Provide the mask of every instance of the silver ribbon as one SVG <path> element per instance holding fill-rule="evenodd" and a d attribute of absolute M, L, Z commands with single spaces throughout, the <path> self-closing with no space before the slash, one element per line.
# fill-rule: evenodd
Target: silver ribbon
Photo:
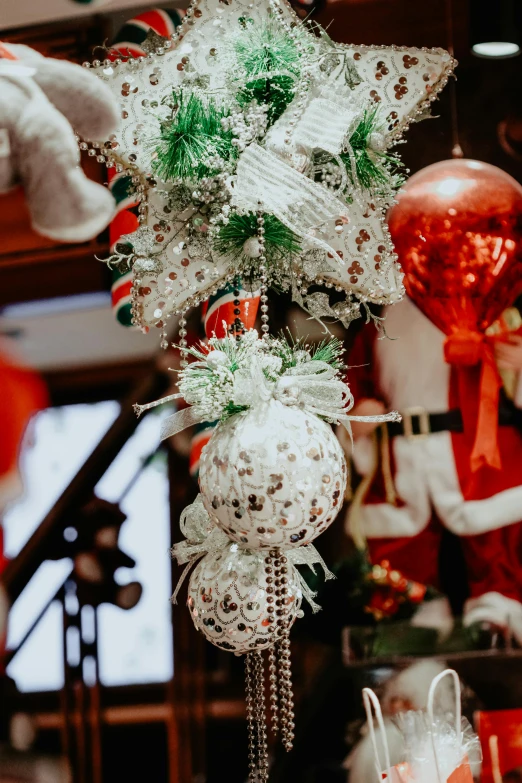
<path fill-rule="evenodd" d="M 347 206 L 324 188 L 296 170 L 277 155 L 253 143 L 240 155 L 235 181 L 231 184 L 232 204 L 241 211 L 256 212 L 261 208 L 274 215 L 298 236 L 330 253 L 344 266 L 344 261 L 330 244 L 316 235 L 317 230 L 332 220 L 349 214 Z"/>
<path fill-rule="evenodd" d="M 358 114 L 354 106 L 334 102 L 325 98 L 315 98 L 308 104 L 295 128 L 293 138 L 295 142 L 311 150 L 315 148 L 324 150 L 333 155 L 337 155 L 342 151 L 346 136 L 350 135 L 357 119 Z"/>
<path fill-rule="evenodd" d="M 232 544 L 240 548 L 238 544 L 234 544 L 224 532 L 214 524 L 204 506 L 201 494 L 198 494 L 196 500 L 183 511 L 180 520 L 180 526 L 182 533 L 186 536 L 186 540 L 174 545 L 170 552 L 179 565 L 186 565 L 179 579 L 171 601 L 176 604 L 179 591 L 186 577 L 191 569 L 200 558 L 210 553 L 219 553 Z M 293 549 L 285 550 L 285 554 L 294 565 L 308 565 L 315 575 L 317 565 L 321 566 L 324 572 L 326 580 L 335 578 L 314 546 L 310 544 Z M 312 591 L 298 570 L 297 572 L 299 584 L 304 597 L 310 605 L 314 613 L 322 608 L 315 602 L 316 592 Z"/>
<path fill-rule="evenodd" d="M 387 414 L 376 416 L 355 416 L 349 415 L 348 411 L 353 407 L 354 399 L 349 387 L 341 380 L 336 377 L 336 370 L 325 362 L 311 360 L 290 369 L 277 381 L 274 392 L 274 397 L 287 405 L 297 405 L 308 412 L 324 418 L 330 423 L 340 424 L 345 427 L 353 444 L 353 440 L 350 421 L 364 422 L 374 422 L 401 421 L 401 415 L 396 411 Z"/>

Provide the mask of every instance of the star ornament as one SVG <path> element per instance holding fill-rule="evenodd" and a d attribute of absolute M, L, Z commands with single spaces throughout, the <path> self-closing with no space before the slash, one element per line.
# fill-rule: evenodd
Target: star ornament
<path fill-rule="evenodd" d="M 140 257 L 140 264 L 133 264 L 133 312 L 135 324 L 163 327 L 170 315 L 185 312 L 240 275 L 245 285 L 256 285 L 261 260 L 271 283 L 292 291 L 295 300 L 316 317 L 341 315 L 345 325 L 359 314 L 358 303 L 392 304 L 403 296 L 402 276 L 384 218 L 402 179 L 400 162 L 393 149 L 411 122 L 424 118 L 454 69 L 455 61 L 444 49 L 336 45 L 322 28 L 301 22 L 284 0 L 193 0 L 173 41 L 152 39 L 146 57 L 94 61 L 93 70 L 112 88 L 121 105 L 122 127 L 110 140 L 90 142 L 121 177 L 129 177 L 139 207 L 141 236 L 152 237 L 146 248 L 151 263 L 143 259 L 144 247 L 136 247 L 128 259 Z M 346 292 L 346 302 L 330 307 L 327 293 L 308 293 L 310 285 Z"/>

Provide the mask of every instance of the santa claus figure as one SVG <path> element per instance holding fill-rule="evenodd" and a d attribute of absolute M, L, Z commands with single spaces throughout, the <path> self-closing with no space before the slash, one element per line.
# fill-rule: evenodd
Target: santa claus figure
<path fill-rule="evenodd" d="M 522 336 L 512 332 L 493 342 L 497 366 L 514 395 L 512 399 L 501 389 L 498 410 L 498 447 L 502 466 L 500 470 L 486 465 L 475 471 L 471 466 L 472 439 L 465 433 L 456 382 L 456 367 L 445 362 L 444 348 L 445 336 L 416 306 L 410 298 L 385 310 L 387 339 L 368 326 L 359 333 L 349 358 L 349 382 L 357 404 L 352 412 L 361 415 L 372 415 L 395 409 L 402 413 L 403 422 L 380 425 L 354 423 L 354 465 L 363 479 L 347 517 L 351 533 L 360 546 L 366 541 L 373 564 L 386 560 L 409 579 L 435 586 L 439 584 L 439 551 L 444 526 L 460 538 L 466 565 L 470 596 L 464 607 L 464 624 L 484 623 L 509 631 L 522 644 L 522 411 L 522 382 L 517 390 L 514 376 L 522 367 Z"/>

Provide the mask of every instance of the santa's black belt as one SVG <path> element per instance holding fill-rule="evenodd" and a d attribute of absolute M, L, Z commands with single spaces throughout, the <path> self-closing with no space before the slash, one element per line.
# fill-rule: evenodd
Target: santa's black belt
<path fill-rule="evenodd" d="M 463 422 L 461 410 L 456 409 L 445 412 L 431 414 L 422 408 L 411 408 L 406 411 L 401 411 L 402 417 L 402 422 L 388 422 L 386 426 L 390 437 L 400 436 L 413 437 L 421 437 L 433 433 L 446 431 L 453 432 L 463 432 Z M 501 405 L 499 409 L 499 426 L 522 426 L 522 412 L 513 406 Z"/>

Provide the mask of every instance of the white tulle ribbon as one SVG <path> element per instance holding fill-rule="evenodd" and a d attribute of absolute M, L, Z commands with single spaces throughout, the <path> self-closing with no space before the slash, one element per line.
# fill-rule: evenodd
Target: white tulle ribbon
<path fill-rule="evenodd" d="M 327 190 L 296 170 L 277 155 L 255 143 L 248 146 L 239 158 L 235 180 L 231 184 L 232 204 L 241 211 L 255 212 L 261 209 L 274 215 L 298 236 L 330 253 L 344 266 L 344 261 L 330 244 L 316 235 L 318 229 L 330 221 L 342 217 L 348 217 L 348 207 Z"/>
<path fill-rule="evenodd" d="M 245 408 L 252 408 L 274 398 L 286 406 L 296 406 L 309 413 L 321 417 L 330 423 L 343 425 L 352 438 L 350 421 L 377 423 L 402 420 L 397 411 L 377 416 L 353 416 L 348 413 L 355 403 L 348 385 L 337 377 L 337 371 L 326 362 L 310 359 L 288 369 L 276 380 L 267 379 L 267 364 L 273 358 L 254 351 L 247 366 L 231 374 L 232 382 L 228 399 L 224 401 L 223 409 L 228 401 Z M 193 405 L 175 413 L 164 420 L 161 429 L 161 440 L 177 434 L 191 426 L 208 420 L 208 406 L 195 399 L 197 395 L 193 391 L 192 396 Z M 135 410 L 138 415 L 147 409 L 183 397 L 179 392 L 147 405 L 134 405 Z M 206 362 L 195 362 L 191 367 L 206 368 Z M 202 390 L 198 392 L 203 397 L 206 391 Z M 186 372 L 190 373 L 190 366 Z"/>
<path fill-rule="evenodd" d="M 220 552 L 231 545 L 240 548 L 238 544 L 234 544 L 224 532 L 214 524 L 204 506 L 201 494 L 199 494 L 194 502 L 188 506 L 183 512 L 180 519 L 180 526 L 182 533 L 186 536 L 186 540 L 174 545 L 171 550 L 172 555 L 179 565 L 186 565 L 179 579 L 172 597 L 172 602 L 176 604 L 179 591 L 186 577 L 191 569 L 200 558 L 208 554 Z M 326 580 L 335 578 L 314 546 L 310 544 L 283 551 L 293 565 L 308 565 L 315 575 L 317 565 L 321 566 L 324 572 Z M 314 600 L 316 594 L 308 585 L 301 574 L 297 571 L 299 584 L 304 597 L 310 605 L 314 613 L 322 609 Z"/>
<path fill-rule="evenodd" d="M 266 135 L 265 143 L 266 147 L 295 168 L 304 171 L 310 166 L 313 150 L 328 152 L 337 163 L 341 179 L 336 188 L 336 193 L 344 193 L 349 184 L 345 164 L 349 166 L 352 184 L 358 182 L 355 153 L 350 143 L 351 137 L 358 123 L 364 115 L 366 106 L 356 102 L 353 95 L 339 94 L 334 101 L 322 93 L 310 100 L 297 122 L 295 121 L 296 107 L 292 102 Z M 384 135 L 380 133 L 373 133 L 370 142 L 371 149 L 385 148 L 386 142 Z M 367 203 L 360 191 L 364 189 L 359 182 L 358 188 L 350 188 L 351 197 L 362 206 Z M 347 160 L 343 161 L 340 157 L 341 152 L 347 153 Z"/>
<path fill-rule="evenodd" d="M 379 423 L 390 421 L 400 421 L 402 416 L 396 411 L 377 416 L 353 416 L 348 414 L 354 403 L 353 396 L 349 388 L 343 381 L 336 377 L 336 370 L 325 362 L 312 360 L 289 369 L 277 382 L 274 391 L 274 397 L 287 405 L 296 405 L 311 413 L 321 417 L 330 423 L 343 425 L 352 439 L 351 421 Z"/>
<path fill-rule="evenodd" d="M 320 565 L 324 572 L 325 580 L 335 579 L 335 575 L 330 571 L 317 549 L 311 544 L 298 547 L 294 549 L 285 550 L 286 557 L 295 565 L 307 565 L 316 575 L 316 565 Z M 299 571 L 297 571 L 300 587 L 303 594 L 312 609 L 313 613 L 320 611 L 321 606 L 314 601 L 317 593 L 311 589 Z"/>

